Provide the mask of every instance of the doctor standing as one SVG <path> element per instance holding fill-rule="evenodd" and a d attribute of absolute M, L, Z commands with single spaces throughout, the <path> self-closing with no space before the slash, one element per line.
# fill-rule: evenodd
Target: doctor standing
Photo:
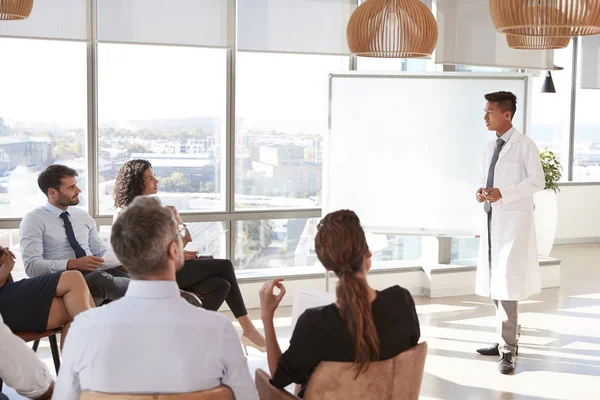
<path fill-rule="evenodd" d="M 516 96 L 510 92 L 496 92 L 485 95 L 486 103 L 484 120 L 489 131 L 494 131 L 496 136 L 485 149 L 484 163 L 476 196 L 477 201 L 483 204 L 486 218 L 480 241 L 476 281 L 476 294 L 492 298 L 496 307 L 499 338 L 498 342 L 489 347 L 476 350 L 482 355 L 500 356 L 498 371 L 504 374 L 513 373 L 515 366 L 515 357 L 518 351 L 518 302 L 540 292 L 541 285 L 533 216 L 533 194 L 544 189 L 545 180 L 538 149 L 533 141 L 516 130 L 511 124 L 516 110 Z"/>

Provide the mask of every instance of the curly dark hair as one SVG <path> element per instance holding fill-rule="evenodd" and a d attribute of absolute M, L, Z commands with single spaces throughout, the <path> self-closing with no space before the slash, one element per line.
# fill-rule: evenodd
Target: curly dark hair
<path fill-rule="evenodd" d="M 146 170 L 153 167 L 149 161 L 141 159 L 134 159 L 126 162 L 122 165 L 117 175 L 114 190 L 114 204 L 116 208 L 128 206 L 136 197 L 142 195 L 144 186 L 143 175 Z"/>

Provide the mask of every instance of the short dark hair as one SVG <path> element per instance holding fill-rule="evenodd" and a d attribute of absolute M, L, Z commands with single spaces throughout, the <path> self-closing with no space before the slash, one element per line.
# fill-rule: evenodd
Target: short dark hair
<path fill-rule="evenodd" d="M 75 170 L 64 165 L 57 164 L 48 166 L 45 170 L 40 173 L 38 177 L 38 185 L 41 191 L 47 196 L 49 188 L 52 188 L 58 191 L 61 185 L 61 180 L 66 177 L 75 177 L 79 175 Z"/>
<path fill-rule="evenodd" d="M 121 213 L 113 225 L 110 239 L 113 250 L 118 259 L 133 277 L 139 279 L 162 272 L 166 267 L 168 246 L 176 237 L 178 231 L 171 209 L 162 206 L 160 200 L 154 197 L 139 196 Z"/>
<path fill-rule="evenodd" d="M 505 112 L 510 111 L 511 113 L 511 121 L 516 113 L 516 108 L 517 100 L 516 96 L 512 92 L 502 91 L 497 92 L 489 93 L 484 96 L 487 102 L 496 102 L 501 110 Z"/>

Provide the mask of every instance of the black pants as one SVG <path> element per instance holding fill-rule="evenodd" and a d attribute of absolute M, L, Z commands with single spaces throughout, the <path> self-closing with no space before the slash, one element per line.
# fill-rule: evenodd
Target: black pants
<path fill-rule="evenodd" d="M 127 290 L 130 279 L 128 274 L 117 268 L 107 270 L 87 272 L 83 272 L 84 278 L 97 307 L 107 300 L 114 301 L 124 296 Z"/>
<path fill-rule="evenodd" d="M 177 273 L 176 278 L 179 287 L 184 290 L 203 294 L 203 308 L 210 310 L 217 311 L 225 300 L 236 318 L 247 315 L 247 312 L 235 274 L 233 266 L 230 260 L 224 259 L 194 259 L 186 261 L 182 269 Z"/>

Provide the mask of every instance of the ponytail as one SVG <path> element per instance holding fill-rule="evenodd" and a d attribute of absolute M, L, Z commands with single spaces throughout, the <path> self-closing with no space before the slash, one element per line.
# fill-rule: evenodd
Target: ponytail
<path fill-rule="evenodd" d="M 379 359 L 379 341 L 373 318 L 371 306 L 368 294 L 368 287 L 365 281 L 358 278 L 350 267 L 345 267 L 340 271 L 339 280 L 336 290 L 337 299 L 340 305 L 340 313 L 349 331 L 355 352 L 356 376 L 367 369 L 370 361 L 375 361 Z"/>
<path fill-rule="evenodd" d="M 356 273 L 361 271 L 366 256 L 370 257 L 369 251 L 364 232 L 360 224 L 360 220 L 354 212 L 349 210 L 339 210 L 325 216 L 318 225 L 315 240 L 315 253 L 325 268 L 335 272 L 339 279 L 336 290 L 337 299 L 340 306 L 340 314 L 350 334 L 355 354 L 356 377 L 368 367 L 369 362 L 379 360 L 379 341 L 373 318 L 371 304 L 369 300 L 369 289 L 366 280 L 357 277 Z"/>

